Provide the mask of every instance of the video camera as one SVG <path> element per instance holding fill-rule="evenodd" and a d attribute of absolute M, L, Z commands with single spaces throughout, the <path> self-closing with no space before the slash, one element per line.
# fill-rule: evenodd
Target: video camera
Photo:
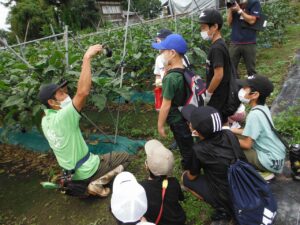
<path fill-rule="evenodd" d="M 103 47 L 103 54 L 107 56 L 105 57 L 112 57 L 112 48 L 111 50 L 108 46 L 104 44 Z"/>
<path fill-rule="evenodd" d="M 236 3 L 240 4 L 244 4 L 248 2 L 248 0 L 227 0 L 226 3 L 227 8 L 229 8 L 234 7 Z"/>
<path fill-rule="evenodd" d="M 239 4 L 239 0 L 227 0 L 226 4 L 227 8 L 230 8 L 235 6 L 236 2 Z"/>

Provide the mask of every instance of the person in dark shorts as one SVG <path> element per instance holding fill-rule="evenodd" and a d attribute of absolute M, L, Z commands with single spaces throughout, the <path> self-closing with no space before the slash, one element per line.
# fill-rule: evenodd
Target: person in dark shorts
<path fill-rule="evenodd" d="M 184 187 L 199 199 L 207 202 L 215 209 L 215 213 L 212 216 L 212 220 L 230 220 L 233 215 L 233 206 L 230 197 L 229 186 L 227 176 L 228 167 L 235 161 L 235 157 L 230 139 L 231 136 L 238 144 L 238 140 L 230 130 L 223 130 L 220 115 L 214 107 L 206 106 L 197 108 L 193 105 L 189 105 L 182 108 L 182 115 L 190 122 L 190 127 L 194 135 L 199 137 L 202 140 L 193 146 L 193 160 L 191 169 L 185 172 L 182 177 Z M 239 155 L 240 159 L 244 161 L 245 157 L 243 152 L 240 148 Z M 201 172 L 203 169 L 203 175 Z"/>
<path fill-rule="evenodd" d="M 103 51 L 103 46 L 98 44 L 89 47 L 83 57 L 82 68 L 78 83 L 76 94 L 72 98 L 68 95 L 66 87 L 67 81 L 62 81 L 59 85 L 54 83 L 46 84 L 41 85 L 38 97 L 40 101 L 45 107 L 41 123 L 42 130 L 56 158 L 59 165 L 63 170 L 63 175 L 59 183 L 66 194 L 77 196 L 95 195 L 105 197 L 109 195 L 110 189 L 106 186 L 115 175 L 124 170 L 129 161 L 129 154 L 125 152 L 106 154 L 99 156 L 90 152 L 81 132 L 80 127 L 81 112 L 83 109 L 90 92 L 92 82 L 91 65 L 92 59 L 98 54 Z"/>
<path fill-rule="evenodd" d="M 223 24 L 223 20 L 221 14 L 215 9 L 207 9 L 202 12 L 199 17 L 199 21 L 201 25 L 201 35 L 204 40 L 211 41 L 212 44 L 209 50 L 206 62 L 206 81 L 207 85 L 206 96 L 204 100 L 205 105 L 211 106 L 215 108 L 220 112 L 222 121 L 223 123 L 227 122 L 227 117 L 230 115 L 226 115 L 223 111 L 228 97 L 229 91 L 230 80 L 232 75 L 229 52 L 225 43 L 221 35 L 221 29 Z"/>
<path fill-rule="evenodd" d="M 184 200 L 184 198 L 180 185 L 178 181 L 175 177 L 172 177 L 173 168 L 174 164 L 174 158 L 172 153 L 168 148 L 164 147 L 162 143 L 156 140 L 151 140 L 146 143 L 145 148 L 146 153 L 147 157 L 145 163 L 147 169 L 149 173 L 149 178 L 139 183 L 145 188 L 148 201 L 148 207 L 147 211 L 144 216 L 148 222 L 152 222 L 158 225 L 184 225 L 186 220 L 186 216 L 184 211 L 179 202 Z M 165 189 L 165 194 L 163 198 L 163 197 L 164 187 Z"/>

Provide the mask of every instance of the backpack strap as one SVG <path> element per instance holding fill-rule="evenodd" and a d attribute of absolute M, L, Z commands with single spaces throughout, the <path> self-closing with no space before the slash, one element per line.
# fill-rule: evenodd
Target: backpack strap
<path fill-rule="evenodd" d="M 161 218 L 163 211 L 164 200 L 166 192 L 167 186 L 168 188 L 168 180 L 167 178 L 163 180 L 162 185 L 162 201 L 160 209 L 159 214 L 155 222 L 155 224 L 158 224 Z"/>
<path fill-rule="evenodd" d="M 252 111 L 257 110 L 263 113 L 265 116 L 271 128 L 271 129 L 275 134 L 278 138 L 283 144 L 286 148 L 287 149 L 289 149 L 289 146 L 287 142 L 279 133 L 275 128 L 271 122 L 268 116 L 267 115 L 262 109 L 258 108 L 255 108 L 250 111 Z"/>
<path fill-rule="evenodd" d="M 68 170 L 64 169 L 64 173 L 73 175 L 79 167 L 80 167 L 88 160 L 90 156 L 90 152 L 88 150 L 88 153 L 81 159 L 77 162 L 74 168 L 75 169 Z"/>
<path fill-rule="evenodd" d="M 227 136 L 230 144 L 231 144 L 235 158 L 236 158 L 236 162 L 238 160 L 240 160 L 238 152 L 240 151 L 240 147 L 239 142 L 238 144 L 235 138 L 234 140 L 234 134 L 230 131 L 226 131 Z"/>
<path fill-rule="evenodd" d="M 185 55 L 183 55 L 183 59 L 187 66 L 186 67 L 191 69 L 191 65 L 189 61 L 188 60 L 187 56 Z"/>

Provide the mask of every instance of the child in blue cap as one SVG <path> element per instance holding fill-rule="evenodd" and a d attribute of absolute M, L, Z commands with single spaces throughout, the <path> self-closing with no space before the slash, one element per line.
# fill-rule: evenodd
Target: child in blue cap
<path fill-rule="evenodd" d="M 166 122 L 169 125 L 171 130 L 178 145 L 182 158 L 182 166 L 184 170 L 188 169 L 191 162 L 193 140 L 188 126 L 185 120 L 182 116 L 178 108 L 179 107 L 184 105 L 186 98 L 188 94 L 188 90 L 185 86 L 185 81 L 183 75 L 184 66 L 183 63 L 183 57 L 187 50 L 187 43 L 181 35 L 177 34 L 172 34 L 159 43 L 153 43 L 152 46 L 155 49 L 160 50 L 163 61 L 164 67 L 168 69 L 168 70 L 162 81 L 162 93 L 163 99 L 161 108 L 159 112 L 158 125 L 158 132 L 162 137 L 166 137 L 164 126 Z"/>

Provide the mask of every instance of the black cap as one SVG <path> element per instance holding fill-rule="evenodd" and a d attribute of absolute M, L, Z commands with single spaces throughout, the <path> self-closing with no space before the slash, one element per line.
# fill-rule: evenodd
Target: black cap
<path fill-rule="evenodd" d="M 249 76 L 248 79 L 242 80 L 238 79 L 237 81 L 238 85 L 242 86 L 243 87 L 247 87 L 247 86 L 252 88 L 256 90 L 255 91 L 259 92 L 261 96 L 267 97 L 273 92 L 274 88 L 273 84 L 272 83 L 267 77 L 259 75 L 252 75 L 254 76 Z"/>
<path fill-rule="evenodd" d="M 172 31 L 171 31 L 167 29 L 161 29 L 157 34 L 156 38 L 165 39 L 168 35 L 172 34 Z"/>
<path fill-rule="evenodd" d="M 209 137 L 215 133 L 221 131 L 222 129 L 222 123 L 220 115 L 216 109 L 212 107 L 209 106 L 197 107 L 193 105 L 187 105 L 182 108 L 182 114 L 185 119 L 190 122 L 193 128 L 203 136 L 206 138 Z"/>
<path fill-rule="evenodd" d="M 54 95 L 56 91 L 60 88 L 64 87 L 66 85 L 64 81 L 62 84 L 58 85 L 53 83 L 45 85 L 42 85 L 39 92 L 38 97 L 41 103 L 48 107 L 48 100 L 53 98 Z"/>
<path fill-rule="evenodd" d="M 218 10 L 214 9 L 207 9 L 203 11 L 202 11 L 199 17 L 199 22 L 202 24 L 218 24 L 223 25 L 223 20 L 222 16 Z"/>
<path fill-rule="evenodd" d="M 58 84 L 58 85 L 62 88 L 68 85 L 69 81 L 67 80 L 61 79 Z"/>

